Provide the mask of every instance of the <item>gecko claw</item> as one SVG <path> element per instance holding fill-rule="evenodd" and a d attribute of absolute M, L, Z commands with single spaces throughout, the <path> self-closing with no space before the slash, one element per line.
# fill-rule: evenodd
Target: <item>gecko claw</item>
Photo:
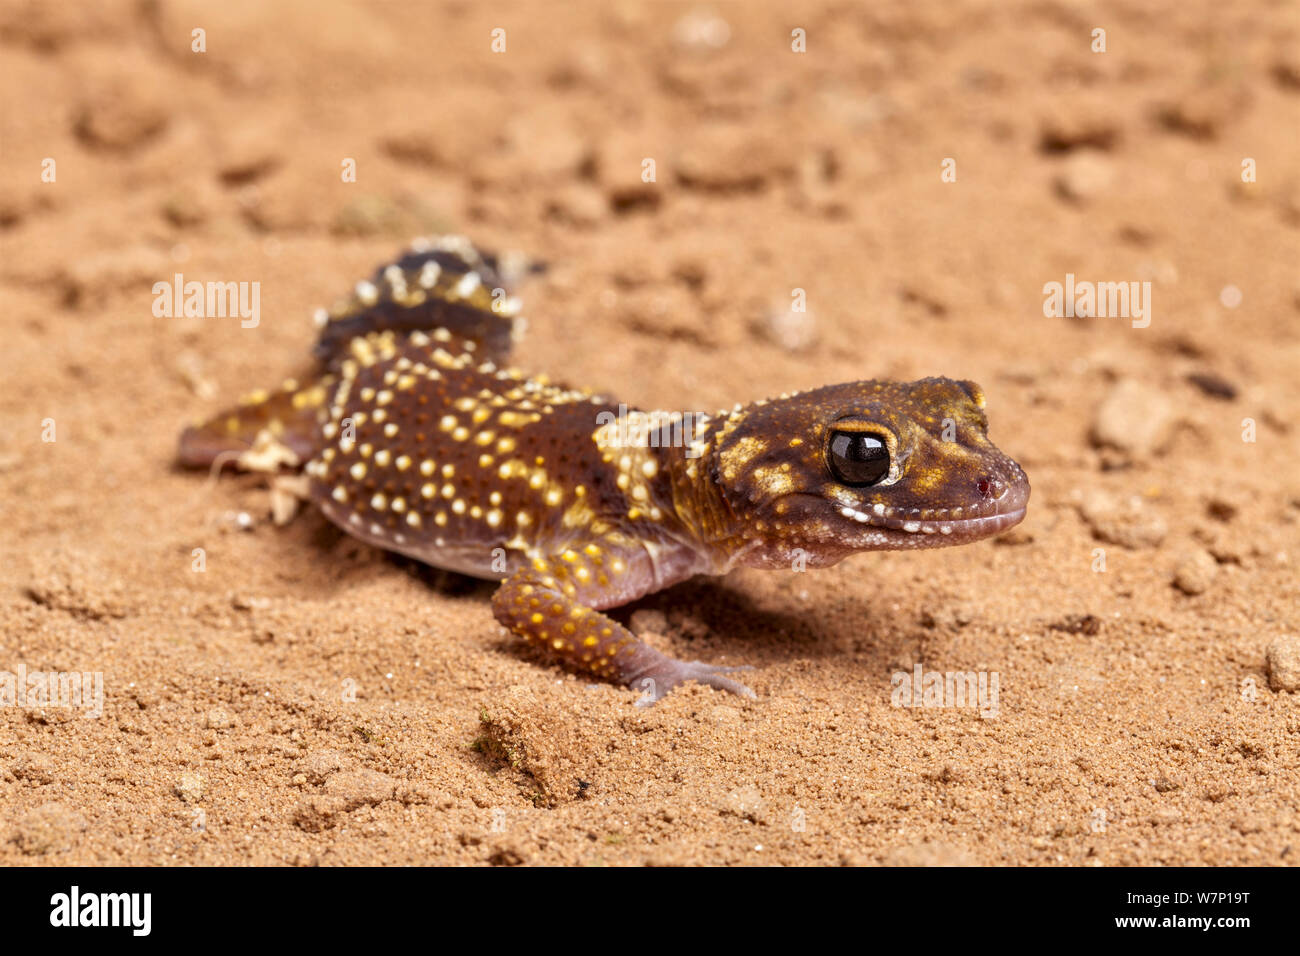
<path fill-rule="evenodd" d="M 689 680 L 750 699 L 756 699 L 756 695 L 748 686 L 722 675 L 753 669 L 750 665 L 724 666 L 712 665 L 698 661 L 684 662 L 668 658 L 653 672 L 639 678 L 631 685 L 645 692 L 635 703 L 639 707 L 648 707 L 659 701 L 675 687 Z"/>

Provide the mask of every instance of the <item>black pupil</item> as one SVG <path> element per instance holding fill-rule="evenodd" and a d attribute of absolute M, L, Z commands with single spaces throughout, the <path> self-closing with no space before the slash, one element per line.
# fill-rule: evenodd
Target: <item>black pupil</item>
<path fill-rule="evenodd" d="M 834 432 L 829 447 L 830 467 L 837 479 L 846 484 L 857 486 L 875 484 L 887 475 L 889 468 L 889 456 L 884 441 L 873 434 L 858 432 Z"/>

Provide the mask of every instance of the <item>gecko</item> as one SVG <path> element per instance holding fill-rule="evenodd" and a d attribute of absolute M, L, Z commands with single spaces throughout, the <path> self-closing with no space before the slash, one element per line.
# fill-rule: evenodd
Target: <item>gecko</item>
<path fill-rule="evenodd" d="M 227 460 L 251 470 L 299 470 L 305 496 L 333 524 L 364 542 L 440 568 L 501 582 L 490 603 L 499 624 L 577 671 L 645 691 L 650 703 L 687 681 L 753 698 L 732 667 L 677 659 L 643 641 L 605 612 L 697 575 L 722 575 L 737 567 L 783 569 L 828 567 L 857 552 L 961 545 L 1002 533 L 1024 519 L 1031 487 L 1022 468 L 989 441 L 984 392 L 973 382 L 934 377 L 911 382 L 858 381 L 787 393 L 711 414 L 634 411 L 604 395 L 527 374 L 507 364 L 524 322 L 503 262 L 459 236 L 423 239 L 315 317 L 320 328 L 311 372 L 272 391 L 253 392 L 230 409 L 181 432 L 177 460 L 187 467 L 218 467 Z"/>

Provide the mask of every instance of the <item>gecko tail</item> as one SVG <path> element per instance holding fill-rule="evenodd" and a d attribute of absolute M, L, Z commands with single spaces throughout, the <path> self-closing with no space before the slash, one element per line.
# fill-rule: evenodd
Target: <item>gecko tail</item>
<path fill-rule="evenodd" d="M 403 257 L 378 269 L 370 280 L 358 282 L 352 293 L 315 315 L 321 331 L 314 352 L 322 367 L 319 377 L 303 386 L 292 380 L 274 393 L 254 393 L 229 410 L 185 430 L 179 439 L 178 460 L 183 467 L 218 467 L 229 460 L 246 469 L 271 470 L 302 464 L 314 457 L 324 439 L 321 433 L 326 407 L 356 343 L 383 331 L 403 335 L 420 331 L 447 342 L 440 330 L 462 342 L 472 343 L 477 357 L 504 365 L 523 326 L 518 300 L 507 292 L 512 280 L 545 269 L 543 264 L 516 256 L 487 254 L 459 235 L 417 240 Z"/>
<path fill-rule="evenodd" d="M 321 330 L 314 355 L 330 369 L 347 357 L 352 339 L 387 330 L 402 334 L 418 331 L 434 333 L 441 328 L 461 339 L 475 343 L 477 356 L 502 364 L 508 359 L 514 339 L 523 327 L 518 300 L 508 293 L 510 281 L 522 273 L 542 270 L 542 265 L 482 252 L 461 236 L 444 236 L 415 241 L 406 255 L 378 269 L 371 279 L 358 283 L 352 293 L 328 309 L 317 310 L 316 318 Z"/>
<path fill-rule="evenodd" d="M 250 470 L 278 471 L 281 466 L 296 468 L 315 456 L 320 446 L 320 416 L 333 390 L 334 376 L 325 375 L 303 386 L 291 379 L 275 392 L 256 392 L 246 397 L 235 406 L 199 424 L 186 428 L 178 440 L 177 462 L 183 467 L 208 468 L 229 462 Z"/>

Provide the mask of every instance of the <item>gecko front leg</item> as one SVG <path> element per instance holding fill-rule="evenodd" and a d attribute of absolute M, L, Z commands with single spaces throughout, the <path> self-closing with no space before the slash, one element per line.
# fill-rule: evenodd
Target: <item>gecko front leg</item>
<path fill-rule="evenodd" d="M 747 686 L 723 675 L 746 668 L 716 666 L 697 661 L 681 661 L 652 648 L 598 609 L 624 603 L 655 589 L 644 566 L 644 555 L 622 554 L 616 549 L 594 543 L 566 550 L 549 558 L 538 558 L 504 581 L 491 600 L 496 619 L 520 638 L 546 647 L 570 667 L 647 692 L 638 704 L 652 704 L 682 682 L 693 681 L 749 698 L 756 696 Z"/>

